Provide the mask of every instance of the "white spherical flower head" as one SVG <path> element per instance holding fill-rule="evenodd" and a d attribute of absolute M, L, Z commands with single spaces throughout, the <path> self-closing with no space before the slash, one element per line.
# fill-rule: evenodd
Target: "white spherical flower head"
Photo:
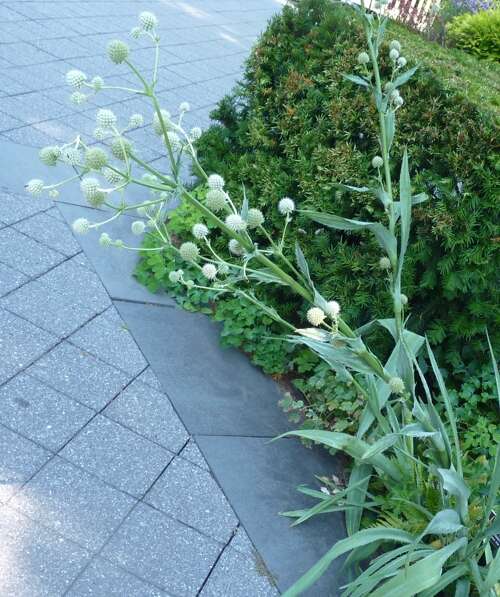
<path fill-rule="evenodd" d="M 407 62 L 406 58 L 402 56 L 401 56 L 397 59 L 397 63 L 398 67 L 403 68 L 406 66 Z"/>
<path fill-rule="evenodd" d="M 211 263 L 208 263 L 202 266 L 202 274 L 209 280 L 213 280 L 216 278 L 217 274 L 217 269 L 215 265 Z"/>
<path fill-rule="evenodd" d="M 113 185 L 116 184 L 120 183 L 122 180 L 122 176 L 109 168 L 105 168 L 102 173 L 107 182 L 108 182 Z"/>
<path fill-rule="evenodd" d="M 189 102 L 185 101 L 184 101 L 180 103 L 179 107 L 179 111 L 183 113 L 187 112 L 190 110 L 190 106 Z"/>
<path fill-rule="evenodd" d="M 401 294 L 401 303 L 404 307 L 405 306 L 408 304 L 408 298 L 405 294 Z"/>
<path fill-rule="evenodd" d="M 116 64 L 120 64 L 124 62 L 128 58 L 129 52 L 129 48 L 127 44 L 121 40 L 116 39 L 109 42 L 107 48 L 107 52 L 108 56 L 112 62 Z"/>
<path fill-rule="evenodd" d="M 246 219 L 248 227 L 252 229 L 258 227 L 264 223 L 264 216 L 260 210 L 255 208 L 249 208 L 247 215 L 247 219 Z"/>
<path fill-rule="evenodd" d="M 59 192 L 57 189 L 50 189 L 48 193 L 49 197 L 53 198 L 51 199 L 56 199 L 58 198 L 60 193 Z"/>
<path fill-rule="evenodd" d="M 392 61 L 396 61 L 399 57 L 399 53 L 398 50 L 394 49 L 391 49 L 389 53 L 389 56 Z"/>
<path fill-rule="evenodd" d="M 198 246 L 194 243 L 189 241 L 182 244 L 179 249 L 180 256 L 186 261 L 196 261 L 199 256 L 199 250 Z"/>
<path fill-rule="evenodd" d="M 176 284 L 180 282 L 182 278 L 183 274 L 183 270 L 174 270 L 168 273 L 170 274 L 168 275 L 170 282 Z"/>
<path fill-rule="evenodd" d="M 221 190 L 216 189 L 212 189 L 207 192 L 205 200 L 206 206 L 212 211 L 216 213 L 222 211 L 225 207 L 227 202 L 226 198 L 226 194 Z"/>
<path fill-rule="evenodd" d="M 321 325 L 325 321 L 326 316 L 323 310 L 317 307 L 311 307 L 307 312 L 307 319 L 312 325 L 316 327 Z"/>
<path fill-rule="evenodd" d="M 399 52 L 401 51 L 401 43 L 397 40 L 392 40 L 389 45 L 389 47 L 391 50 L 393 49 Z"/>
<path fill-rule="evenodd" d="M 61 154 L 61 159 L 66 163 L 72 166 L 80 165 L 82 160 L 82 156 L 81 151 L 74 147 L 68 147 L 63 150 Z"/>
<path fill-rule="evenodd" d="M 70 96 L 70 102 L 74 104 L 75 105 L 80 105 L 86 102 L 87 100 L 87 95 L 79 91 L 74 91 Z"/>
<path fill-rule="evenodd" d="M 192 231 L 193 236 L 198 239 L 203 239 L 207 237 L 209 233 L 209 229 L 208 228 L 205 224 L 201 223 L 198 223 L 193 226 Z"/>
<path fill-rule="evenodd" d="M 144 233 L 146 227 L 145 223 L 141 220 L 138 220 L 131 223 L 131 230 L 133 234 L 139 236 Z"/>
<path fill-rule="evenodd" d="M 379 268 L 383 270 L 387 270 L 391 269 L 391 263 L 389 258 L 384 256 L 385 257 L 381 257 L 379 261 Z"/>
<path fill-rule="evenodd" d="M 190 137 L 192 141 L 198 141 L 202 134 L 202 129 L 199 127 L 193 127 L 190 131 Z"/>
<path fill-rule="evenodd" d="M 340 304 L 336 301 L 328 301 L 325 307 L 326 314 L 332 319 L 336 319 L 340 313 L 341 307 L 340 309 Z"/>
<path fill-rule="evenodd" d="M 394 101 L 394 105 L 397 107 L 401 107 L 404 103 L 404 102 L 403 98 L 399 95 L 392 101 Z"/>
<path fill-rule="evenodd" d="M 86 177 L 81 180 L 80 187 L 83 194 L 87 200 L 94 198 L 99 192 L 99 181 L 95 178 L 90 177 Z"/>
<path fill-rule="evenodd" d="M 96 115 L 96 120 L 98 127 L 105 130 L 115 127 L 117 122 L 117 118 L 113 111 L 106 109 L 99 109 Z"/>
<path fill-rule="evenodd" d="M 242 232 L 246 230 L 247 224 L 239 214 L 229 214 L 225 220 L 226 226 L 235 232 Z"/>
<path fill-rule="evenodd" d="M 179 152 L 182 148 L 182 144 L 181 140 L 179 136 L 176 132 L 172 131 L 168 131 L 167 133 L 167 137 L 171 147 L 174 152 Z"/>
<path fill-rule="evenodd" d="M 364 52 L 360 52 L 357 57 L 357 60 L 360 65 L 366 65 L 370 60 L 368 53 Z"/>
<path fill-rule="evenodd" d="M 108 156 L 104 150 L 100 148 L 96 147 L 91 147 L 86 150 L 85 155 L 85 163 L 87 167 L 91 170 L 99 171 L 107 164 L 108 160 Z"/>
<path fill-rule="evenodd" d="M 141 114 L 137 113 L 132 115 L 131 114 L 129 121 L 129 128 L 138 128 L 143 126 L 144 122 L 144 118 Z"/>
<path fill-rule="evenodd" d="M 96 92 L 100 91 L 102 88 L 104 84 L 104 80 L 100 76 L 96 76 L 92 78 L 91 82 L 92 86 Z"/>
<path fill-rule="evenodd" d="M 223 263 L 219 265 L 218 269 L 218 273 L 221 275 L 226 275 L 228 274 L 230 270 L 228 265 L 224 263 Z"/>
<path fill-rule="evenodd" d="M 383 161 L 382 157 L 378 156 L 375 156 L 372 160 L 371 165 L 372 163 L 372 167 L 377 169 L 382 167 L 384 162 Z"/>
<path fill-rule="evenodd" d="M 38 196 L 42 194 L 44 189 L 44 181 L 40 179 L 31 179 L 25 186 L 26 191 L 30 194 L 34 196 Z"/>
<path fill-rule="evenodd" d="M 148 11 L 144 11 L 139 14 L 139 23 L 141 28 L 145 31 L 151 31 L 156 28 L 158 24 L 158 20 L 154 13 Z"/>
<path fill-rule="evenodd" d="M 102 141 L 106 138 L 107 134 L 105 130 L 100 127 L 96 127 L 93 132 L 93 134 L 94 138 L 98 141 Z"/>
<path fill-rule="evenodd" d="M 153 129 L 157 135 L 163 135 L 163 130 L 162 125 L 159 117 L 156 112 L 153 116 Z M 169 127 L 171 119 L 171 114 L 167 110 L 161 109 L 160 111 L 163 122 L 167 129 Z"/>
<path fill-rule="evenodd" d="M 388 383 L 390 389 L 393 394 L 399 394 L 397 395 L 403 394 L 405 390 L 405 386 L 403 380 L 399 377 L 391 377 Z"/>
<path fill-rule="evenodd" d="M 223 177 L 217 174 L 211 174 L 208 178 L 208 185 L 210 189 L 222 191 L 224 189 L 225 183 Z"/>
<path fill-rule="evenodd" d="M 90 229 L 90 222 L 85 218 L 78 218 L 73 222 L 72 227 L 73 231 L 77 234 L 80 235 L 84 235 L 88 233 Z"/>
<path fill-rule="evenodd" d="M 111 146 L 111 151 L 114 157 L 122 161 L 126 161 L 132 150 L 132 143 L 127 139 L 123 137 L 117 137 L 112 140 Z"/>
<path fill-rule="evenodd" d="M 72 69 L 66 73 L 66 83 L 71 87 L 75 89 L 80 89 L 84 84 L 87 80 L 87 75 L 81 71 L 76 69 Z"/>
<path fill-rule="evenodd" d="M 99 243 L 102 247 L 107 248 L 111 246 L 112 244 L 112 240 L 108 233 L 104 232 L 100 235 L 99 239 Z"/>
<path fill-rule="evenodd" d="M 41 149 L 39 153 L 40 160 L 47 166 L 55 166 L 58 160 L 61 155 L 61 149 L 57 146 L 48 146 Z"/>
<path fill-rule="evenodd" d="M 295 208 L 295 204 L 293 200 L 289 197 L 285 197 L 280 200 L 278 204 L 278 208 L 279 212 L 283 215 L 289 215 L 294 212 Z"/>
<path fill-rule="evenodd" d="M 242 256 L 244 253 L 244 249 L 236 239 L 230 239 L 229 243 L 228 244 L 228 248 L 231 253 L 236 256 Z"/>

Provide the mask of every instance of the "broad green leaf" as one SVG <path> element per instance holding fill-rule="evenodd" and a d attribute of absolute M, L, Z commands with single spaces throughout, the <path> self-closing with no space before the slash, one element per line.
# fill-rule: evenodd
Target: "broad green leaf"
<path fill-rule="evenodd" d="M 411 185 L 409 171 L 407 151 L 405 147 L 400 174 L 400 186 L 399 190 L 400 198 L 400 212 L 401 228 L 400 251 L 398 265 L 398 276 L 400 277 L 409 240 L 411 225 L 411 212 L 412 204 Z"/>
<path fill-rule="evenodd" d="M 397 88 L 403 85 L 411 78 L 418 68 L 418 66 L 416 66 L 411 68 L 397 77 L 396 78 L 393 82 L 394 88 Z"/>
<path fill-rule="evenodd" d="M 451 495 L 456 496 L 462 520 L 465 521 L 468 515 L 468 499 L 470 495 L 470 491 L 463 479 L 462 476 L 452 469 L 446 469 L 438 468 L 437 470 L 438 474 L 441 479 L 444 490 Z"/>
<path fill-rule="evenodd" d="M 370 448 L 370 444 L 354 436 L 345 433 L 317 430 L 305 430 L 290 431 L 278 437 L 295 436 L 311 440 L 344 452 L 357 460 L 362 459 L 365 452 Z M 401 473 L 391 460 L 386 457 L 382 454 L 376 454 L 370 458 L 366 458 L 366 462 L 379 469 L 394 480 L 400 481 L 401 477 Z"/>
<path fill-rule="evenodd" d="M 419 597 L 434 597 L 437 595 L 447 587 L 459 579 L 468 574 L 468 569 L 467 565 L 463 564 L 459 564 L 454 567 L 444 572 L 439 580 L 432 588 L 422 592 Z"/>
<path fill-rule="evenodd" d="M 366 493 L 372 472 L 372 466 L 368 464 L 364 463 L 359 464 L 355 463 L 351 472 L 349 479 L 347 494 L 348 502 L 354 504 L 361 506 L 365 503 L 366 497 Z M 346 521 L 346 529 L 349 536 L 351 536 L 359 530 L 363 511 L 361 507 L 356 509 L 352 509 L 347 512 L 345 517 Z"/>
<path fill-rule="evenodd" d="M 394 433 L 384 436 L 369 446 L 367 450 L 362 454 L 361 460 L 365 461 L 369 461 L 373 457 L 379 454 L 381 454 L 386 450 L 394 445 L 398 440 L 398 435 Z"/>
<path fill-rule="evenodd" d="M 372 192 L 372 189 L 368 187 L 358 187 L 350 185 L 348 185 L 340 183 L 333 183 L 333 186 L 340 189 L 354 192 L 365 193 Z"/>
<path fill-rule="evenodd" d="M 469 597 L 470 595 L 470 582 L 467 578 L 462 578 L 457 581 L 455 588 L 455 596 L 453 597 Z"/>
<path fill-rule="evenodd" d="M 243 199 L 241 211 L 241 217 L 245 220 L 247 219 L 249 206 L 248 200 L 246 194 L 246 190 L 244 185 L 242 185 L 243 187 Z"/>
<path fill-rule="evenodd" d="M 486 334 L 490 352 L 495 377 L 497 393 L 498 401 L 500 407 L 500 376 L 497 363 L 495 357 L 494 353 L 489 336 L 488 330 L 486 330 Z"/>
<path fill-rule="evenodd" d="M 369 82 L 365 79 L 356 75 L 348 74 L 342 74 L 343 78 L 358 85 L 363 86 L 367 88 L 371 87 L 370 86 Z"/>
<path fill-rule="evenodd" d="M 437 431 L 431 431 L 427 430 L 419 423 L 413 423 L 407 425 L 401 429 L 401 434 L 408 437 L 413 437 L 420 438 L 431 437 L 437 435 Z"/>
<path fill-rule="evenodd" d="M 492 562 L 488 565 L 488 570 L 484 584 L 484 589 L 488 590 L 492 589 L 496 583 L 500 582 L 500 548 L 496 554 Z"/>
<path fill-rule="evenodd" d="M 423 533 L 423 536 L 427 535 L 450 534 L 458 532 L 463 526 L 460 521 L 458 514 L 454 509 L 446 509 L 437 513 L 430 522 Z"/>
<path fill-rule="evenodd" d="M 299 268 L 301 272 L 305 277 L 311 286 L 313 286 L 307 261 L 303 252 L 300 247 L 298 241 L 296 241 L 295 246 L 295 251 L 296 261 Z"/>
<path fill-rule="evenodd" d="M 368 222 L 353 220 L 330 214 L 306 210 L 303 210 L 302 213 L 314 221 L 334 229 L 349 231 L 358 231 L 367 230 L 372 232 L 376 238 L 379 244 L 386 252 L 390 258 L 395 258 L 397 249 L 397 242 L 395 236 L 386 228 L 381 224 L 377 222 Z"/>
<path fill-rule="evenodd" d="M 357 548 L 376 542 L 384 541 L 409 544 L 413 542 L 414 537 L 409 533 L 396 529 L 380 528 L 374 529 L 366 529 L 359 531 L 352 536 L 337 542 L 318 562 L 291 587 L 283 594 L 283 597 L 294 597 L 301 594 L 322 576 L 333 561 L 345 553 Z"/>
<path fill-rule="evenodd" d="M 390 151 L 393 142 L 395 131 L 395 114 L 393 110 L 389 110 L 384 114 L 385 126 L 386 130 L 387 150 Z"/>
<path fill-rule="evenodd" d="M 494 507 L 496 502 L 497 502 L 500 488 L 500 444 L 498 444 L 497 447 L 494 466 L 491 478 L 490 485 L 488 493 L 488 497 L 486 505 L 485 514 L 486 519 L 485 522 L 489 522 L 489 518 L 490 514 Z M 500 524 L 500 514 L 496 520 L 496 524 Z M 484 523 L 482 527 L 486 526 Z"/>
<path fill-rule="evenodd" d="M 467 543 L 466 538 L 462 538 L 418 561 L 407 568 L 403 568 L 393 578 L 371 593 L 371 597 L 412 597 L 420 592 L 430 588 L 439 580 L 442 574 L 442 567 L 452 555 Z"/>
<path fill-rule="evenodd" d="M 256 280 L 257 282 L 262 283 L 270 284 L 287 285 L 282 279 L 277 276 L 269 269 L 265 268 L 262 268 L 258 270 L 248 271 L 246 275 L 247 278 Z"/>

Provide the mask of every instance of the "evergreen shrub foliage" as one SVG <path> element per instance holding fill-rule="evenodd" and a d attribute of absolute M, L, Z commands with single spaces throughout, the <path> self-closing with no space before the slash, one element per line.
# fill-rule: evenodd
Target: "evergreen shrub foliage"
<path fill-rule="evenodd" d="M 199 141 L 200 158 L 205 170 L 219 172 L 228 182 L 228 192 L 239 193 L 243 182 L 251 204 L 260 208 L 277 233 L 280 223 L 276 204 L 282 196 L 296 197 L 304 208 L 334 211 L 343 216 L 367 221 L 380 213 L 378 201 L 371 195 L 339 191 L 336 182 L 361 186 L 370 173 L 370 158 L 378 152 L 375 130 L 375 107 L 341 74 L 351 72 L 364 45 L 363 31 L 353 14 L 327 0 L 302 0 L 296 9 L 286 8 L 274 18 L 253 51 L 247 65 L 244 83 L 231 95 L 223 99 L 213 115 L 220 122 L 205 133 Z M 408 326 L 416 331 L 426 330 L 431 343 L 438 347 L 442 365 L 450 365 L 484 352 L 484 329 L 487 325 L 498 347 L 499 296 L 496 281 L 500 262 L 498 248 L 498 93 L 500 89 L 500 70 L 426 41 L 397 24 L 390 24 L 388 38 L 397 37 L 420 64 L 399 115 L 399 133 L 393 151 L 399 155 L 407 145 L 412 164 L 419 164 L 412 174 L 416 188 L 430 194 L 430 202 L 415 208 L 411 247 L 407 257 L 404 284 L 414 315 Z M 382 314 L 387 308 L 386 277 L 378 266 L 381 253 L 372 236 L 328 231 L 304 218 L 297 218 L 289 240 L 290 254 L 298 237 L 321 293 L 338 297 L 350 321 L 363 323 Z M 382 53 L 382 73 L 390 68 L 387 52 Z"/>
<path fill-rule="evenodd" d="M 496 8 L 472 14 L 467 13 L 456 17 L 447 25 L 447 31 L 448 39 L 451 43 L 460 48 L 481 58 L 500 62 L 500 8 Z"/>

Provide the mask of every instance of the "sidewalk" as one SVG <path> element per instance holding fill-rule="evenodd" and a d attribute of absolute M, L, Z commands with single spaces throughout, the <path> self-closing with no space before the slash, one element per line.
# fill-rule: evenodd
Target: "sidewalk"
<path fill-rule="evenodd" d="M 64 74 L 74 67 L 118 84 L 130 83 L 105 57 L 105 44 L 112 38 L 127 35 L 141 10 L 152 10 L 160 17 L 162 42 L 160 95 L 166 108 L 187 100 L 192 106 L 192 124 L 207 127 L 211 108 L 241 75 L 241 66 L 255 38 L 280 4 L 268 0 L 214 0 L 186 2 L 97 1 L 0 1 L 0 141 L 5 157 L 0 175 L 0 354 L 0 594 L 6 597 L 78 595 L 143 597 L 147 595 L 265 597 L 278 594 L 250 540 L 147 361 L 128 330 L 94 268 L 71 233 L 65 219 L 74 207 L 23 196 L 20 175 L 34 176 L 43 168 L 33 160 L 33 148 L 67 141 L 78 132 L 92 133 L 96 106 L 108 106 L 118 114 L 151 113 L 145 101 L 136 98 L 124 99 L 120 92 L 98 94 L 97 101 L 76 108 L 68 103 Z M 135 143 L 148 162 L 161 158 L 160 151 L 151 146 L 148 126 L 133 133 Z M 150 55 L 140 49 L 133 57 L 143 67 L 149 66 Z"/>

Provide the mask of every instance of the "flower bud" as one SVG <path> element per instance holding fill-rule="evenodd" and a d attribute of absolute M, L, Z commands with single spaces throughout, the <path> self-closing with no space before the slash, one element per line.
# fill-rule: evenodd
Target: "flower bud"
<path fill-rule="evenodd" d="M 138 128 L 143 126 L 144 122 L 144 118 L 141 114 L 137 113 L 131 115 L 129 121 L 129 128 Z"/>
<path fill-rule="evenodd" d="M 391 49 L 389 53 L 389 56 L 392 61 L 396 61 L 399 57 L 399 53 L 398 50 L 394 49 Z"/>
<path fill-rule="evenodd" d="M 210 189 L 222 191 L 224 189 L 225 183 L 224 179 L 220 175 L 216 174 L 213 174 L 208 177 L 208 185 Z"/>
<path fill-rule="evenodd" d="M 247 224 L 242 218 L 239 214 L 229 214 L 226 218 L 225 223 L 228 228 L 235 232 L 242 232 L 246 230 Z"/>
<path fill-rule="evenodd" d="M 194 237 L 198 239 L 202 239 L 206 238 L 209 234 L 209 231 L 206 225 L 202 223 L 197 223 L 193 226 L 192 231 L 192 233 Z"/>
<path fill-rule="evenodd" d="M 43 180 L 39 179 L 31 179 L 25 186 L 26 191 L 30 194 L 34 196 L 38 196 L 42 194 L 44 189 L 44 184 Z"/>
<path fill-rule="evenodd" d="M 87 167 L 91 170 L 99 171 L 106 165 L 108 161 L 108 157 L 105 151 L 98 147 L 91 147 L 86 150 L 85 155 L 85 163 Z"/>
<path fill-rule="evenodd" d="M 242 256 L 244 253 L 244 249 L 236 239 L 230 239 L 229 243 L 228 244 L 228 248 L 231 253 L 236 256 Z"/>
<path fill-rule="evenodd" d="M 179 111 L 182 113 L 188 112 L 190 109 L 190 104 L 186 101 L 182 102 L 181 102 L 179 106 Z"/>
<path fill-rule="evenodd" d="M 75 105 L 80 105 L 86 102 L 87 98 L 87 95 L 81 92 L 77 91 L 74 91 L 70 96 L 70 102 L 74 104 Z"/>
<path fill-rule="evenodd" d="M 61 151 L 61 157 L 62 161 L 69 165 L 74 166 L 80 165 L 82 160 L 82 156 L 80 150 L 75 147 L 68 147 Z"/>
<path fill-rule="evenodd" d="M 173 152 L 177 152 L 181 150 L 182 148 L 182 144 L 181 140 L 179 136 L 176 132 L 172 131 L 168 131 L 167 133 L 167 137 Z"/>
<path fill-rule="evenodd" d="M 202 133 L 202 129 L 199 127 L 193 127 L 190 131 L 190 137 L 192 141 L 196 141 L 201 137 Z"/>
<path fill-rule="evenodd" d="M 157 27 L 158 23 L 157 17 L 153 13 L 148 11 L 144 11 L 139 14 L 139 23 L 141 28 L 145 31 L 151 31 Z"/>
<path fill-rule="evenodd" d="M 215 265 L 211 263 L 206 263 L 202 268 L 202 274 L 209 280 L 213 280 L 216 278 L 217 274 L 217 269 Z"/>
<path fill-rule="evenodd" d="M 280 200 L 278 204 L 278 208 L 279 212 L 283 215 L 288 215 L 292 213 L 295 209 L 295 205 L 294 201 L 290 198 L 286 197 Z"/>
<path fill-rule="evenodd" d="M 129 49 L 128 45 L 124 42 L 120 40 L 116 39 L 109 42 L 107 48 L 107 52 L 108 56 L 112 62 L 116 64 L 120 64 L 124 62 L 128 57 L 129 53 Z"/>
<path fill-rule="evenodd" d="M 357 57 L 357 60 L 358 64 L 362 65 L 366 65 L 370 60 L 369 56 L 367 52 L 360 52 Z"/>
<path fill-rule="evenodd" d="M 184 260 L 189 261 L 196 261 L 199 256 L 199 248 L 195 243 L 191 242 L 185 242 L 180 246 L 179 251 L 180 255 Z"/>
<path fill-rule="evenodd" d="M 134 39 L 138 39 L 142 34 L 143 32 L 141 28 L 139 27 L 135 27 L 131 30 L 130 34 Z"/>
<path fill-rule="evenodd" d="M 325 321 L 326 316 L 322 309 L 315 307 L 311 307 L 307 312 L 307 319 L 312 325 L 316 327 L 321 325 Z"/>
<path fill-rule="evenodd" d="M 252 229 L 261 226 L 264 222 L 264 216 L 259 209 L 252 208 L 248 210 L 246 219 L 248 227 Z"/>
<path fill-rule="evenodd" d="M 163 130 L 161 122 L 159 117 L 156 111 L 153 116 L 153 128 L 155 133 L 160 136 L 163 134 Z M 160 112 L 163 122 L 168 130 L 169 124 L 170 126 L 171 114 L 167 110 L 161 108 Z"/>
<path fill-rule="evenodd" d="M 131 223 L 131 232 L 135 235 L 139 236 L 144 233 L 146 227 L 145 223 L 141 220 L 137 220 Z"/>
<path fill-rule="evenodd" d="M 168 275 L 170 282 L 176 284 L 180 282 L 182 278 L 183 274 L 183 270 L 174 270 L 168 273 L 170 274 Z"/>
<path fill-rule="evenodd" d="M 391 269 L 391 263 L 389 258 L 384 256 L 385 257 L 381 257 L 379 261 L 379 268 L 383 270 L 387 270 Z"/>
<path fill-rule="evenodd" d="M 101 128 L 105 130 L 107 129 L 111 129 L 115 126 L 117 122 L 117 118 L 115 114 L 111 110 L 107 109 L 99 109 L 96 116 L 97 125 Z"/>
<path fill-rule="evenodd" d="M 401 56 L 397 59 L 397 63 L 398 67 L 403 68 L 406 66 L 407 62 L 406 58 L 402 56 Z"/>
<path fill-rule="evenodd" d="M 59 192 L 57 189 L 50 189 L 48 193 L 49 197 L 53 198 L 51 199 L 56 199 L 58 198 L 60 193 Z"/>
<path fill-rule="evenodd" d="M 104 168 L 103 172 L 102 173 L 104 177 L 110 184 L 114 185 L 119 183 L 123 181 L 123 177 L 120 174 L 109 168 Z"/>
<path fill-rule="evenodd" d="M 100 91 L 102 88 L 104 84 L 103 78 L 99 76 L 95 76 L 91 81 L 91 83 L 95 91 L 96 92 Z"/>
<path fill-rule="evenodd" d="M 84 84 L 87 80 L 87 75 L 81 71 L 76 69 L 71 69 L 73 70 L 68 71 L 66 75 L 66 83 L 71 87 L 75 89 L 80 89 Z"/>
<path fill-rule="evenodd" d="M 112 240 L 108 233 L 104 232 L 100 235 L 99 239 L 99 243 L 102 247 L 107 248 L 111 246 L 112 244 Z"/>
<path fill-rule="evenodd" d="M 401 294 L 400 297 L 402 306 L 406 306 L 408 303 L 408 298 L 405 294 Z"/>
<path fill-rule="evenodd" d="M 77 234 L 80 235 L 84 235 L 88 233 L 90 229 L 90 222 L 85 218 L 78 218 L 73 222 L 72 227 L 73 231 Z"/>
<path fill-rule="evenodd" d="M 130 154 L 132 149 L 132 143 L 127 139 L 123 137 L 117 137 L 112 140 L 111 146 L 111 151 L 114 157 L 124 162 Z"/>
<path fill-rule="evenodd" d="M 377 169 L 383 166 L 383 162 L 384 164 L 382 157 L 378 156 L 374 156 L 371 163 L 373 168 L 375 168 Z"/>
<path fill-rule="evenodd" d="M 389 45 L 389 47 L 391 50 L 393 49 L 400 53 L 401 50 L 401 45 L 399 41 L 397 40 L 392 40 Z"/>
<path fill-rule="evenodd" d="M 341 309 L 339 303 L 336 301 L 329 301 L 325 306 L 325 311 L 328 316 L 333 319 L 337 318 L 339 314 Z"/>
<path fill-rule="evenodd" d="M 212 211 L 216 213 L 222 211 L 225 207 L 227 202 L 225 193 L 221 190 L 216 189 L 212 189 L 207 192 L 206 196 L 205 201 L 206 206 Z"/>
<path fill-rule="evenodd" d="M 399 377 L 391 377 L 388 383 L 391 393 L 399 395 L 403 394 L 405 390 L 405 386 L 403 380 Z"/>
<path fill-rule="evenodd" d="M 40 160 L 47 166 L 55 166 L 58 160 L 61 155 L 61 149 L 57 146 L 48 146 L 41 149 L 39 153 Z"/>

